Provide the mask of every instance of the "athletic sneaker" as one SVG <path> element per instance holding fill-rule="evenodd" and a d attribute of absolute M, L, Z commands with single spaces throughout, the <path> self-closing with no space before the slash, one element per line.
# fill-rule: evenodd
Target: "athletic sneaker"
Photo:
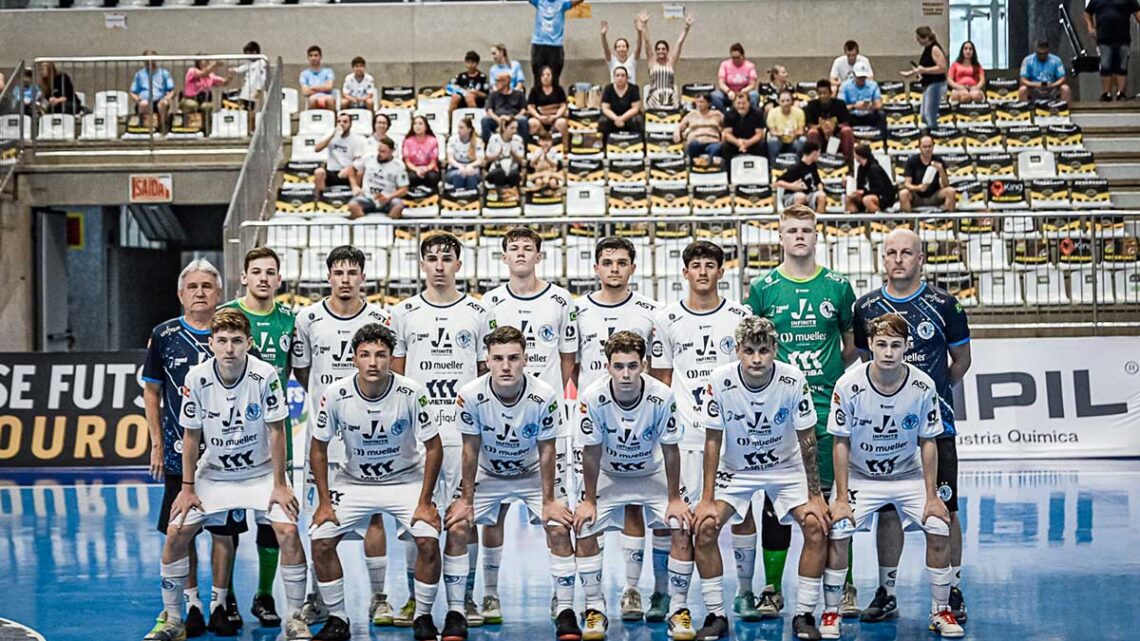
<path fill-rule="evenodd" d="M 166 620 L 166 613 L 163 609 L 156 618 L 155 622 L 148 634 L 152 634 L 157 632 L 161 630 Z"/>
<path fill-rule="evenodd" d="M 949 602 L 950 609 L 956 620 L 960 624 L 964 625 L 967 621 L 967 610 L 962 592 L 958 586 L 951 587 Z"/>
<path fill-rule="evenodd" d="M 464 610 L 466 621 L 468 627 L 481 627 L 484 623 L 484 617 L 479 608 L 470 595 L 465 599 Z"/>
<path fill-rule="evenodd" d="M 640 594 L 638 590 L 634 588 L 628 588 L 622 593 L 620 603 L 621 615 L 622 621 L 638 621 L 642 619 L 644 615 Z"/>
<path fill-rule="evenodd" d="M 369 609 L 369 617 L 373 625 L 378 626 L 392 626 L 394 622 L 393 611 L 386 594 L 382 593 L 373 593 Z"/>
<path fill-rule="evenodd" d="M 330 615 L 323 627 L 317 634 L 313 636 L 313 641 L 348 641 L 351 637 L 351 630 L 349 622 L 339 617 Z"/>
<path fill-rule="evenodd" d="M 694 641 L 697 632 L 693 629 L 691 613 L 688 608 L 680 608 L 670 616 L 668 622 L 668 636 L 676 641 Z"/>
<path fill-rule="evenodd" d="M 765 586 L 759 598 L 756 608 L 759 614 L 761 620 L 780 618 L 782 610 L 784 607 L 784 599 L 782 593 L 776 591 L 774 587 L 770 584 Z"/>
<path fill-rule="evenodd" d="M 881 586 L 876 589 L 874 598 L 867 608 L 863 610 L 860 616 L 860 621 L 871 623 L 884 621 L 890 619 L 896 618 L 898 614 L 896 597 L 893 595 L 888 595 L 886 589 Z"/>
<path fill-rule="evenodd" d="M 558 604 L 556 595 L 552 595 L 550 605 L 550 618 L 552 622 L 556 622 L 560 611 L 558 608 Z"/>
<path fill-rule="evenodd" d="M 187 637 L 185 624 L 181 621 L 174 621 L 168 622 L 164 620 L 161 625 L 152 630 L 144 637 L 144 641 L 184 641 Z"/>
<path fill-rule="evenodd" d="M 448 611 L 445 617 L 444 626 L 441 635 L 441 641 L 465 641 L 468 636 L 468 622 L 464 614 L 453 611 Z"/>
<path fill-rule="evenodd" d="M 698 641 L 714 641 L 726 637 L 728 633 L 728 622 L 726 617 L 713 614 L 707 615 L 703 626 L 696 634 Z"/>
<path fill-rule="evenodd" d="M 793 632 L 796 638 L 805 641 L 818 641 L 822 638 L 820 632 L 816 625 L 813 614 L 809 613 L 795 615 L 792 622 L 793 628 Z"/>
<path fill-rule="evenodd" d="M 211 632 L 213 635 L 221 637 L 236 637 L 239 631 L 239 627 L 229 618 L 225 604 L 220 604 L 212 610 L 207 627 L 207 631 Z"/>
<path fill-rule="evenodd" d="M 583 618 L 582 641 L 601 641 L 605 639 L 608 628 L 608 619 L 604 613 L 596 609 L 590 608 L 583 613 Z"/>
<path fill-rule="evenodd" d="M 323 601 L 318 593 L 314 592 L 309 594 L 302 605 L 300 612 L 305 621 L 308 625 L 315 625 L 325 622 L 329 616 L 329 610 L 327 606 Z"/>
<path fill-rule="evenodd" d="M 284 637 L 288 641 L 306 641 L 312 639 L 313 636 L 306 620 L 299 611 L 286 621 Z"/>
<path fill-rule="evenodd" d="M 821 624 L 819 627 L 820 639 L 840 639 L 840 627 L 841 617 L 838 612 L 825 611 L 822 616 Z"/>
<path fill-rule="evenodd" d="M 950 610 L 943 610 L 932 614 L 929 629 L 934 632 L 945 638 L 961 638 L 964 634 L 964 628 L 959 624 Z"/>
<path fill-rule="evenodd" d="M 857 589 L 851 584 L 846 584 L 844 588 L 844 594 L 839 611 L 842 618 L 852 618 L 859 617 L 861 612 L 857 604 Z"/>
<path fill-rule="evenodd" d="M 226 604 L 226 612 L 227 616 L 231 622 L 239 630 L 243 627 L 244 623 L 240 613 L 238 604 L 234 593 L 232 590 L 227 593 Z"/>
<path fill-rule="evenodd" d="M 556 638 L 560 641 L 582 641 L 582 632 L 578 623 L 577 616 L 572 608 L 565 608 L 556 616 Z"/>
<path fill-rule="evenodd" d="M 401 608 L 399 612 L 394 615 L 393 620 L 393 624 L 397 627 L 413 627 L 415 618 L 415 602 L 414 597 L 410 597 Z M 434 627 L 434 622 L 431 623 Z"/>
<path fill-rule="evenodd" d="M 760 612 L 756 607 L 756 599 L 754 593 L 750 591 L 746 591 L 736 596 L 733 603 L 733 610 L 743 621 L 750 622 L 759 621 L 762 617 Z"/>
<path fill-rule="evenodd" d="M 669 598 L 667 594 L 655 592 L 651 595 L 649 608 L 644 615 L 647 622 L 663 622 L 668 614 Z"/>
<path fill-rule="evenodd" d="M 261 626 L 266 627 L 280 627 L 282 622 L 280 617 L 276 611 L 274 597 L 270 594 L 260 594 L 254 596 L 250 611 L 252 615 L 256 618 Z"/>
<path fill-rule="evenodd" d="M 412 623 L 414 639 L 417 641 L 437 641 L 439 634 L 432 618 L 431 614 L 424 614 L 414 619 Z"/>
<path fill-rule="evenodd" d="M 207 630 L 207 625 L 202 611 L 197 605 L 191 605 L 188 609 L 184 622 L 186 637 L 193 638 L 203 636 Z"/>
<path fill-rule="evenodd" d="M 482 616 L 485 623 L 491 625 L 501 624 L 503 620 L 500 601 L 497 596 L 484 596 L 482 603 Z"/>

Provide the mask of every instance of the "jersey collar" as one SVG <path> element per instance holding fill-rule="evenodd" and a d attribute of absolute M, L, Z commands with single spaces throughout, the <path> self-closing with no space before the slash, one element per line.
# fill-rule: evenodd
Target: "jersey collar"
<path fill-rule="evenodd" d="M 552 287 L 552 283 L 548 282 L 544 288 L 532 296 L 526 297 L 520 296 L 514 293 L 511 289 L 509 283 L 503 286 L 509 295 L 517 300 L 528 301 L 537 299 L 543 295 Z"/>
<path fill-rule="evenodd" d="M 609 393 L 615 404 L 620 410 L 628 412 L 637 409 L 641 404 L 645 397 L 647 386 L 644 375 L 641 378 L 641 390 L 638 398 L 634 404 L 630 406 L 626 406 L 618 401 L 613 386 L 613 382 L 611 377 L 608 385 Z"/>
<path fill-rule="evenodd" d="M 366 311 L 368 307 L 368 303 L 367 300 L 361 299 L 363 304 L 360 310 L 354 315 L 347 317 L 340 316 L 333 312 L 332 312 L 327 303 L 327 297 L 321 301 L 321 303 L 327 313 L 335 319 L 345 321 L 355 319 Z"/>
<path fill-rule="evenodd" d="M 182 327 L 193 334 L 201 336 L 207 336 L 211 334 L 210 329 L 197 329 L 190 325 L 186 320 L 185 316 L 179 316 L 178 321 Z"/>
<path fill-rule="evenodd" d="M 226 385 L 221 376 L 218 366 L 216 358 L 212 361 L 212 366 L 215 377 L 222 388 L 229 390 L 235 389 L 243 380 L 249 368 L 249 356 L 247 355 L 246 360 L 241 373 L 232 385 Z"/>
<path fill-rule="evenodd" d="M 890 295 L 888 292 L 886 283 L 881 288 L 881 294 L 888 300 L 895 303 L 903 303 L 911 301 L 923 293 L 927 286 L 926 281 L 922 281 L 919 288 L 914 293 L 909 296 L 901 298 L 897 298 Z"/>
<path fill-rule="evenodd" d="M 738 361 L 737 366 L 737 374 L 744 389 L 749 392 L 754 393 L 762 392 L 769 387 L 776 376 L 776 369 L 774 362 L 772 372 L 767 382 L 758 388 L 754 388 L 749 385 L 742 371 L 742 366 Z"/>
<path fill-rule="evenodd" d="M 235 298 L 233 304 L 235 305 L 244 313 L 259 317 L 266 317 L 272 315 L 275 310 L 276 312 L 276 303 L 271 307 L 269 311 L 263 312 L 259 312 L 251 309 L 245 305 L 242 298 Z"/>
<path fill-rule="evenodd" d="M 507 404 L 495 390 L 492 379 L 488 378 L 488 383 L 489 391 L 504 408 L 510 408 L 516 406 L 525 396 L 527 392 L 530 374 L 523 373 L 523 388 L 520 392 L 518 397 L 514 403 Z M 489 373 L 487 377 L 491 377 Z"/>
<path fill-rule="evenodd" d="M 822 274 L 824 269 L 822 265 L 817 265 L 816 271 L 812 276 L 803 279 L 799 279 L 792 277 L 779 267 L 779 266 L 774 269 L 785 279 L 794 283 L 806 283 L 813 280 Z"/>
<path fill-rule="evenodd" d="M 428 300 L 421 291 L 419 297 L 424 304 L 436 309 L 445 309 L 450 308 L 458 304 L 467 298 L 467 294 L 461 293 L 460 297 L 450 303 L 442 305 L 435 304 Z"/>
<path fill-rule="evenodd" d="M 593 293 L 587 294 L 587 298 L 593 305 L 604 308 L 615 308 L 623 306 L 633 298 L 633 292 L 629 291 L 624 299 L 618 303 L 610 304 L 602 303 L 598 301 L 593 297 Z"/>
<path fill-rule="evenodd" d="M 684 301 L 678 301 L 679 305 L 689 314 L 695 316 L 705 316 L 713 314 L 721 310 L 727 302 L 727 298 L 721 297 L 720 302 L 714 309 L 704 312 L 698 312 L 691 310 L 686 306 Z"/>
<path fill-rule="evenodd" d="M 394 385 L 395 373 L 389 371 L 388 384 L 379 397 L 370 397 L 363 393 L 358 383 L 359 374 L 353 374 L 353 385 L 356 392 L 364 401 L 371 403 L 381 401 L 388 395 Z"/>
<path fill-rule="evenodd" d="M 871 362 L 868 362 L 866 375 L 868 383 L 871 388 L 875 393 L 884 398 L 891 398 L 898 394 L 901 390 L 905 388 L 909 380 L 911 374 L 911 370 L 904 361 L 903 365 L 906 373 L 903 381 L 893 393 L 889 394 L 885 394 L 877 388 L 870 373 Z"/>

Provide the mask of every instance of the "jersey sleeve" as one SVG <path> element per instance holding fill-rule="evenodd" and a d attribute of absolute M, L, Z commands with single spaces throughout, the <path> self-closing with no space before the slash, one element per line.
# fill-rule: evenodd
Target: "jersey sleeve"
<path fill-rule="evenodd" d="M 676 401 L 673 394 L 669 393 L 661 407 L 660 416 L 658 419 L 658 425 L 663 425 L 659 442 L 664 445 L 676 445 L 682 440 L 682 432 L 678 424 L 676 415 L 677 409 Z"/>
<path fill-rule="evenodd" d="M 476 341 L 477 361 L 485 362 L 488 356 L 487 349 L 484 340 L 486 335 L 490 333 L 490 310 L 485 308 L 481 312 L 476 327 L 476 334 L 475 339 Z"/>
<path fill-rule="evenodd" d="M 456 404 L 458 412 L 458 425 L 460 433 L 468 435 L 479 436 L 481 428 L 479 424 L 478 417 L 474 404 L 467 401 L 461 391 L 456 397 Z"/>
<path fill-rule="evenodd" d="M 814 429 L 817 422 L 817 417 L 810 388 L 805 380 L 801 380 L 792 397 L 795 403 L 795 419 L 793 424 L 795 429 L 799 431 L 810 429 Z"/>
<path fill-rule="evenodd" d="M 179 424 L 186 430 L 201 430 L 203 426 L 201 405 L 200 400 L 201 396 L 200 387 L 197 381 L 199 377 L 193 377 L 187 376 L 187 383 L 181 389 L 183 398 L 179 415 Z"/>
<path fill-rule="evenodd" d="M 922 426 L 918 433 L 919 438 L 927 439 L 934 438 L 943 433 L 944 428 L 940 414 L 938 397 L 936 391 L 933 386 L 929 386 L 922 396 L 921 406 Z"/>
<path fill-rule="evenodd" d="M 603 442 L 602 431 L 605 427 L 603 417 L 595 411 L 585 402 L 579 402 L 579 415 L 578 438 L 579 444 L 584 447 L 601 445 Z"/>
<path fill-rule="evenodd" d="M 335 407 L 331 400 L 328 389 L 319 401 L 319 407 L 312 431 L 312 437 L 326 443 L 332 440 L 337 431 L 338 418 L 335 412 Z"/>
<path fill-rule="evenodd" d="M 293 366 L 297 368 L 309 368 L 312 364 L 312 347 L 310 343 L 308 316 L 307 314 L 303 314 L 297 317 L 294 327 L 294 333 L 292 347 Z"/>
<path fill-rule="evenodd" d="M 673 348 L 671 338 L 668 332 L 661 321 L 660 316 L 654 319 L 652 335 L 652 342 L 651 353 L 653 368 L 658 369 L 671 369 L 673 366 Z"/>
<path fill-rule="evenodd" d="M 413 388 L 416 392 L 411 396 L 412 402 L 411 412 L 415 427 L 416 441 L 426 442 L 439 435 L 439 426 L 432 418 L 428 409 L 430 401 L 427 390 L 423 385 L 417 385 Z"/>
<path fill-rule="evenodd" d="M 536 439 L 540 441 L 555 439 L 564 436 L 563 432 L 562 415 L 559 399 L 553 395 L 546 402 L 543 407 L 540 428 Z"/>
<path fill-rule="evenodd" d="M 967 314 L 960 302 L 955 299 L 951 299 L 947 301 L 945 313 L 944 314 L 946 325 L 945 330 L 946 340 L 949 347 L 956 347 L 964 344 L 970 341 L 970 333 L 968 322 Z"/>
<path fill-rule="evenodd" d="M 283 421 L 289 416 L 289 407 L 285 397 L 283 387 L 275 371 L 268 379 L 263 396 L 263 404 L 265 408 L 265 423 Z"/>
<path fill-rule="evenodd" d="M 828 425 L 827 430 L 830 435 L 841 437 L 851 437 L 850 423 L 850 409 L 849 404 L 842 397 L 838 390 L 832 393 L 832 401 L 828 421 Z"/>
<path fill-rule="evenodd" d="M 707 383 L 705 387 L 704 401 L 701 408 L 701 426 L 705 428 L 723 432 L 728 428 L 723 415 L 721 399 L 712 383 Z"/>
<path fill-rule="evenodd" d="M 853 316 L 853 324 L 854 344 L 857 349 L 864 351 L 869 351 L 869 346 L 866 325 L 867 321 L 866 315 L 861 306 L 857 306 L 854 311 Z"/>
<path fill-rule="evenodd" d="M 402 358 L 407 356 L 407 337 L 404 330 L 406 323 L 400 322 L 398 318 L 399 312 L 394 310 L 391 316 L 391 326 L 396 338 L 396 343 L 391 355 L 397 358 Z"/>
<path fill-rule="evenodd" d="M 578 313 L 573 300 L 568 297 L 566 304 L 564 326 L 559 345 L 559 351 L 562 353 L 577 353 L 579 345 L 579 336 L 577 319 Z"/>
<path fill-rule="evenodd" d="M 762 317 L 764 308 L 762 290 L 760 286 L 762 279 L 758 277 L 753 280 L 749 288 L 746 303 L 754 315 Z"/>
<path fill-rule="evenodd" d="M 841 332 L 846 333 L 853 330 L 854 322 L 854 307 L 856 300 L 853 288 L 847 279 L 843 279 L 841 287 L 838 314 L 839 328 Z"/>
<path fill-rule="evenodd" d="M 157 327 L 152 332 L 147 345 L 147 351 L 144 362 L 142 374 L 142 378 L 144 382 L 155 384 L 163 384 L 163 368 L 162 364 L 160 343 L 158 336 Z"/>

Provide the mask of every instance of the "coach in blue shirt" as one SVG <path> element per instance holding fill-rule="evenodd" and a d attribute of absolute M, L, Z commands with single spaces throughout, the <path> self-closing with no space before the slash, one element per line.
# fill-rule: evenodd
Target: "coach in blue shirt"
<path fill-rule="evenodd" d="M 550 67 L 553 73 L 553 85 L 559 86 L 560 75 L 564 65 L 564 44 L 565 12 L 581 3 L 585 0 L 529 0 L 530 4 L 535 7 L 535 21 L 531 44 L 532 77 L 537 80 L 543 67 Z"/>
<path fill-rule="evenodd" d="M 1049 51 L 1049 44 L 1047 40 L 1038 40 L 1036 53 L 1025 57 L 1022 63 L 1019 78 L 1019 99 L 1024 100 L 1062 100 L 1070 103 L 1071 93 L 1066 81 L 1066 74 L 1064 66 L 1060 58 Z"/>

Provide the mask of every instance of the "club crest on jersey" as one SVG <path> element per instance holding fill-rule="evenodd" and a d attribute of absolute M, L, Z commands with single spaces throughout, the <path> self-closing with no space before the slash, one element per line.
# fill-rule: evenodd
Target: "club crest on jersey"
<path fill-rule="evenodd" d="M 835 317 L 835 308 L 832 302 L 828 300 L 824 300 L 824 301 L 820 303 L 819 308 L 820 315 L 824 317 L 829 319 Z"/>
<path fill-rule="evenodd" d="M 789 413 L 787 407 L 781 407 L 776 414 L 773 420 L 776 425 L 781 425 L 787 420 Z"/>
<path fill-rule="evenodd" d="M 649 426 L 642 432 L 641 436 L 641 440 L 648 442 L 653 440 L 654 434 L 654 426 Z"/>
<path fill-rule="evenodd" d="M 914 413 L 906 415 L 902 422 L 902 428 L 908 431 L 913 430 L 917 428 L 919 424 L 919 417 Z"/>
<path fill-rule="evenodd" d="M 953 496 L 953 491 L 951 487 L 947 484 L 943 483 L 938 487 L 937 492 L 938 497 L 941 501 L 946 502 L 950 500 Z"/>
<path fill-rule="evenodd" d="M 719 348 L 725 355 L 732 354 L 735 350 L 736 344 L 733 336 L 724 336 L 719 343 Z"/>
<path fill-rule="evenodd" d="M 405 419 L 397 419 L 392 425 L 389 430 L 392 436 L 400 436 L 408 427 L 408 421 Z"/>
<path fill-rule="evenodd" d="M 553 342 L 556 338 L 556 334 L 552 325 L 548 324 L 543 324 L 539 330 L 539 338 L 545 342 Z"/>
<path fill-rule="evenodd" d="M 658 341 L 654 341 L 652 344 L 651 352 L 654 357 L 659 358 L 664 356 L 664 346 L 662 342 Z"/>
<path fill-rule="evenodd" d="M 935 330 L 934 325 L 928 321 L 922 321 L 917 328 L 917 333 L 919 337 L 925 340 L 928 340 L 933 337 Z"/>
<path fill-rule="evenodd" d="M 539 430 L 539 426 L 534 423 L 528 423 L 523 426 L 520 430 L 520 434 L 523 438 L 528 439 L 534 438 L 538 434 Z"/>
<path fill-rule="evenodd" d="M 461 349 L 469 349 L 474 343 L 474 338 L 472 333 L 467 330 L 461 330 L 455 334 L 455 340 Z"/>

